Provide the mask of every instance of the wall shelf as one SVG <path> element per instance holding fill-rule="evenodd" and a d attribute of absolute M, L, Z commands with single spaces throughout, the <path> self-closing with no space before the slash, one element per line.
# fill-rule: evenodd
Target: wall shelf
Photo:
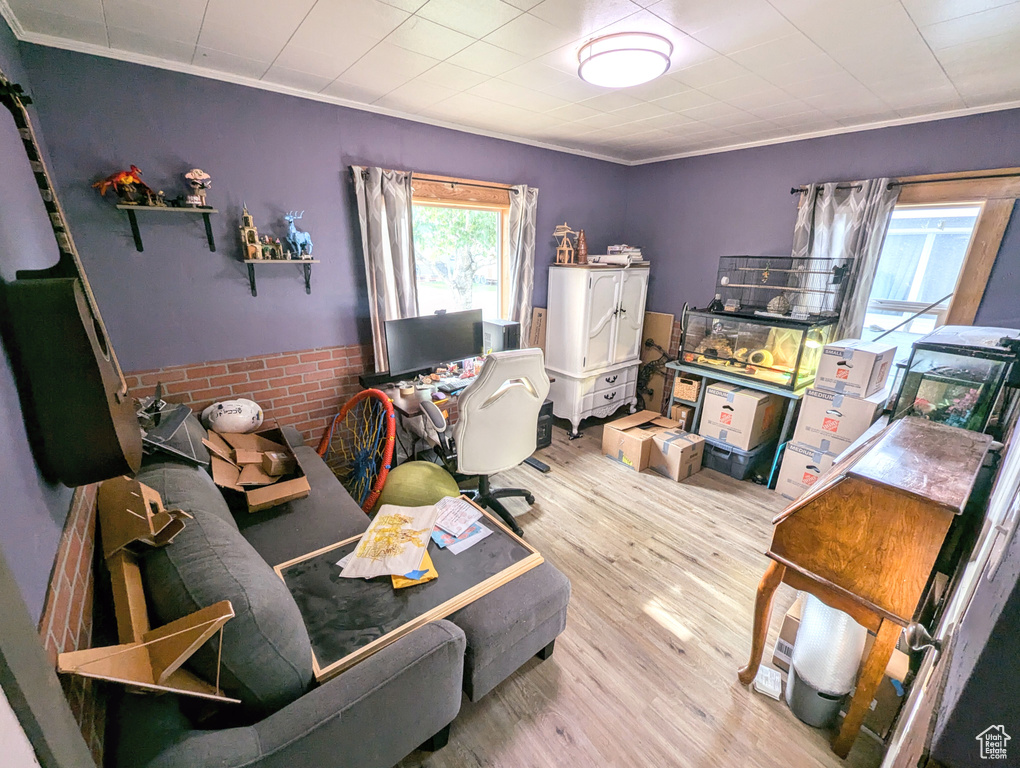
<path fill-rule="evenodd" d="M 311 269 L 311 265 L 320 262 L 316 259 L 246 259 L 242 262 L 247 265 L 248 274 L 251 292 L 253 297 L 257 296 L 256 280 L 255 273 L 255 265 L 273 265 L 294 264 L 303 266 L 306 295 L 311 293 L 310 285 Z"/>
<path fill-rule="evenodd" d="M 117 204 L 116 208 L 127 211 L 135 246 L 138 252 L 143 252 L 144 249 L 136 216 L 137 211 L 177 214 L 199 214 L 203 216 L 208 244 L 210 251 L 215 252 L 215 244 L 209 215 L 218 213 L 218 209 L 210 208 L 181 207 L 135 205 Z"/>

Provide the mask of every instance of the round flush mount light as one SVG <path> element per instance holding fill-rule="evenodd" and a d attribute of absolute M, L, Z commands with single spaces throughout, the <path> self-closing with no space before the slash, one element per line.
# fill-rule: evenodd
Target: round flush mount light
<path fill-rule="evenodd" d="M 669 68 L 673 45 L 669 40 L 657 34 L 642 32 L 621 32 L 592 39 L 584 44 L 578 52 L 579 67 L 578 74 L 581 79 L 596 86 L 615 88 L 631 87 L 650 81 L 664 74 Z"/>

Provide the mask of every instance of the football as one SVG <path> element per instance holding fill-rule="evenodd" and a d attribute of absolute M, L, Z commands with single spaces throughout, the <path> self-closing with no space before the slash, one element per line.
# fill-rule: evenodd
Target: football
<path fill-rule="evenodd" d="M 247 399 L 237 399 L 215 403 L 204 410 L 201 415 L 201 421 L 206 428 L 222 433 L 244 433 L 253 431 L 259 428 L 263 422 L 263 411 L 257 403 Z"/>

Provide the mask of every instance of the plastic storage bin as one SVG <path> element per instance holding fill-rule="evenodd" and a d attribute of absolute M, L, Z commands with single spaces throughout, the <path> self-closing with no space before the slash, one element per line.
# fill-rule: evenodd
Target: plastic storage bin
<path fill-rule="evenodd" d="M 745 480 L 756 472 L 767 474 L 770 468 L 777 441 L 768 442 L 749 450 L 742 450 L 717 439 L 705 437 L 703 467 L 721 472 L 739 480 Z"/>

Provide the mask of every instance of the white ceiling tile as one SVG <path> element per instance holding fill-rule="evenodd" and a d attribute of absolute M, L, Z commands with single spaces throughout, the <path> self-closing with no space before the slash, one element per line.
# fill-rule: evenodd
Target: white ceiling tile
<path fill-rule="evenodd" d="M 554 86 L 544 89 L 545 92 L 568 101 L 580 102 L 598 95 L 605 90 L 582 80 L 575 74 L 573 78 L 565 80 Z"/>
<path fill-rule="evenodd" d="M 764 0 L 747 0 L 719 21 L 695 32 L 691 33 L 696 39 L 718 52 L 728 54 L 788 36 L 796 31 L 795 27 L 783 16 Z"/>
<path fill-rule="evenodd" d="M 491 100 L 518 108 L 534 111 L 544 111 L 558 108 L 566 105 L 567 101 L 497 78 L 492 78 L 472 88 L 468 92 Z"/>
<path fill-rule="evenodd" d="M 847 76 L 846 70 L 827 54 L 820 54 L 813 57 L 771 66 L 762 66 L 754 67 L 753 71 L 764 79 L 782 88 L 791 85 L 802 83 L 824 77 Z"/>
<path fill-rule="evenodd" d="M 490 76 L 447 62 L 441 62 L 424 73 L 416 79 L 450 88 L 456 91 L 466 90 L 486 80 Z"/>
<path fill-rule="evenodd" d="M 575 121 L 594 116 L 601 113 L 597 110 L 578 103 L 570 104 L 554 109 L 549 112 L 551 116 L 563 121 Z"/>
<path fill-rule="evenodd" d="M 419 78 L 416 78 L 395 89 L 376 101 L 375 104 L 393 109 L 411 112 L 416 112 L 436 104 L 456 94 L 455 90 L 424 81 Z"/>
<path fill-rule="evenodd" d="M 412 16 L 386 38 L 388 42 L 403 48 L 441 60 L 446 59 L 474 42 L 473 38 L 418 16 Z"/>
<path fill-rule="evenodd" d="M 771 120 L 777 117 L 783 117 L 814 110 L 809 104 L 800 100 L 790 100 L 783 102 L 778 102 L 766 105 L 762 105 L 754 107 L 744 107 L 748 112 L 766 120 Z"/>
<path fill-rule="evenodd" d="M 784 103 L 791 98 L 788 93 L 770 84 L 765 84 L 764 86 L 749 93 L 727 97 L 724 100 L 731 105 L 744 110 L 751 111 L 763 108 L 767 109 L 774 105 Z"/>
<path fill-rule="evenodd" d="M 543 91 L 571 81 L 575 78 L 550 67 L 538 60 L 534 60 L 500 75 L 500 79 L 534 90 Z"/>
<path fill-rule="evenodd" d="M 188 0 L 184 2 L 167 3 L 154 0 L 104 0 L 106 26 L 141 33 L 149 37 L 188 43 L 194 47 L 198 39 L 205 10 L 205 0 Z"/>
<path fill-rule="evenodd" d="M 695 89 L 688 89 L 655 101 L 656 104 L 674 112 L 680 112 L 694 107 L 703 106 L 708 104 L 717 103 L 715 99 L 700 91 Z"/>
<path fill-rule="evenodd" d="M 449 63 L 490 76 L 497 76 L 524 63 L 526 59 L 522 56 L 479 40 L 448 59 Z"/>
<path fill-rule="evenodd" d="M 603 89 L 602 93 L 594 97 L 583 101 L 584 105 L 597 109 L 603 112 L 611 112 L 643 103 L 638 99 L 626 93 L 625 89 L 613 90 Z"/>
<path fill-rule="evenodd" d="M 529 10 L 543 1 L 541 0 L 505 0 L 503 1 L 523 11 Z"/>
<path fill-rule="evenodd" d="M 710 96 L 723 101 L 729 101 L 735 98 L 750 95 L 763 90 L 776 88 L 756 75 L 748 73 L 724 81 L 703 85 L 698 88 Z"/>
<path fill-rule="evenodd" d="M 1020 2 L 1003 6 L 923 27 L 921 33 L 929 45 L 936 50 L 966 43 L 976 42 L 999 35 L 1006 31 L 1017 32 L 1020 28 Z"/>
<path fill-rule="evenodd" d="M 396 7 L 374 0 L 343 0 L 343 2 L 317 2 L 307 14 L 290 41 L 290 45 L 303 46 L 324 53 L 336 53 L 336 49 L 348 45 L 363 45 L 365 40 L 375 42 L 383 39 L 410 17 L 408 13 Z"/>
<path fill-rule="evenodd" d="M 642 100 L 652 101 L 670 96 L 688 90 L 688 87 L 670 74 L 668 74 L 647 83 L 626 89 L 627 94 Z"/>
<path fill-rule="evenodd" d="M 290 69 L 277 63 L 272 66 L 263 76 L 261 80 L 315 93 L 320 91 L 331 83 L 336 78 L 312 74 L 308 72 Z"/>
<path fill-rule="evenodd" d="M 572 42 L 574 35 L 529 14 L 522 14 L 486 36 L 483 41 L 529 58 L 541 56 Z"/>
<path fill-rule="evenodd" d="M 640 102 L 640 103 L 611 112 L 613 116 L 625 122 L 640 121 L 663 116 L 670 116 L 674 113 L 652 102 Z"/>
<path fill-rule="evenodd" d="M 32 13 L 54 14 L 81 20 L 104 23 L 103 0 L 9 0 L 9 5 L 20 21 L 25 25 L 25 20 Z"/>
<path fill-rule="evenodd" d="M 629 0 L 584 0 L 580 3 L 576 0 L 545 0 L 530 10 L 531 14 L 549 23 L 578 37 L 587 36 L 607 26 L 624 19 L 638 12 L 642 8 Z"/>
<path fill-rule="evenodd" d="M 696 121 L 692 118 L 687 117 L 681 114 L 673 112 L 667 112 L 667 113 L 635 121 L 632 125 L 670 131 L 674 131 L 678 129 L 682 126 L 688 126 Z"/>
<path fill-rule="evenodd" d="M 108 26 L 108 35 L 111 48 L 123 50 L 172 61 L 183 63 L 191 63 L 195 50 L 194 41 L 188 43 L 177 40 L 155 37 L 132 30 Z"/>
<path fill-rule="evenodd" d="M 106 25 L 101 21 L 93 21 L 31 8 L 25 8 L 17 12 L 17 18 L 25 29 L 33 32 L 103 46 L 108 46 L 108 39 Z"/>
<path fill-rule="evenodd" d="M 282 50 L 273 63 L 286 69 L 301 72 L 319 77 L 326 77 L 331 81 L 347 69 L 379 43 L 367 37 L 350 44 L 338 45 L 331 51 L 325 52 L 292 42 Z"/>
<path fill-rule="evenodd" d="M 726 80 L 748 74 L 748 70 L 731 60 L 721 56 L 672 73 L 671 74 L 679 81 L 693 88 L 697 88 L 722 82 Z"/>
<path fill-rule="evenodd" d="M 589 128 L 605 129 L 612 128 L 620 124 L 619 119 L 608 113 L 600 112 L 588 117 L 575 121 L 579 125 Z"/>
<path fill-rule="evenodd" d="M 935 2 L 931 0 L 901 0 L 904 6 L 916 24 L 921 27 L 969 15 L 1016 2 L 1016 0 L 939 0 Z"/>
<path fill-rule="evenodd" d="M 420 16 L 476 38 L 481 38 L 520 15 L 521 10 L 499 0 L 430 0 L 416 13 Z"/>
<path fill-rule="evenodd" d="M 258 79 L 266 72 L 269 66 L 268 62 L 251 59 L 231 53 L 199 46 L 195 51 L 192 63 L 197 66 Z"/>
<path fill-rule="evenodd" d="M 437 60 L 396 46 L 385 42 L 381 42 L 340 75 L 338 80 L 349 85 L 357 86 L 382 95 L 400 86 L 421 74 L 436 64 Z"/>
<path fill-rule="evenodd" d="M 798 31 L 770 41 L 732 53 L 729 57 L 734 61 L 752 71 L 773 69 L 782 65 L 824 55 L 821 49 L 806 36 Z"/>
<path fill-rule="evenodd" d="M 340 80 L 335 80 L 327 86 L 321 92 L 322 94 L 344 99 L 354 102 L 360 102 L 365 104 L 369 104 L 385 94 L 378 89 L 344 82 Z"/>
<path fill-rule="evenodd" d="M 205 48 L 230 53 L 240 58 L 255 61 L 272 61 L 288 41 L 316 0 L 291 0 L 284 5 L 273 0 L 209 0 L 202 23 L 198 44 Z"/>
<path fill-rule="evenodd" d="M 409 13 L 413 13 L 420 9 L 428 0 L 381 0 L 384 4 L 392 6 Z"/>

